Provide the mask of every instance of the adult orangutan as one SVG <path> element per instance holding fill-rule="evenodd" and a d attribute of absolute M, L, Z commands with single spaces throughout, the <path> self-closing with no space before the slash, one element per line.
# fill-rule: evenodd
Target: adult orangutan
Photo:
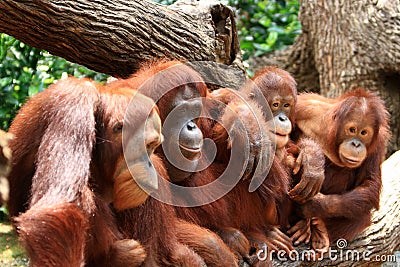
<path fill-rule="evenodd" d="M 257 104 L 247 99 L 245 103 L 233 99 L 228 105 L 221 119 L 222 123 L 214 127 L 215 140 L 218 148 L 225 148 L 227 154 L 231 154 L 229 160 L 235 164 L 237 160 L 235 155 L 242 151 L 235 151 L 230 148 L 236 145 L 245 151 L 247 141 L 250 146 L 248 158 L 248 164 L 245 168 L 243 177 L 229 193 L 224 197 L 228 203 L 229 209 L 230 226 L 241 231 L 249 241 L 252 251 L 258 253 L 267 247 L 269 251 L 262 251 L 265 253 L 273 251 L 284 250 L 288 253 L 293 249 L 290 239 L 280 231 L 278 206 L 288 192 L 290 179 L 279 159 L 274 156 L 271 142 L 268 132 L 270 128 Z M 236 232 L 217 227 L 217 231 L 230 247 L 244 249 L 237 246 Z M 272 263 L 268 261 L 258 261 L 254 254 L 250 253 L 249 263 L 255 266 L 268 266 Z M 229 158 L 225 155 L 216 161 L 220 164 L 227 164 L 222 159 Z M 248 141 L 243 140 L 247 135 Z"/>
<path fill-rule="evenodd" d="M 381 171 L 380 166 L 385 157 L 386 145 L 390 135 L 388 123 L 388 113 L 382 100 L 377 96 L 362 89 L 355 89 L 336 99 L 330 99 L 314 94 L 301 94 L 298 99 L 298 103 L 296 107 L 296 124 L 302 135 L 309 136 L 318 142 L 321 146 L 326 158 L 325 169 L 325 179 L 320 192 L 309 201 L 300 207 L 303 218 L 308 219 L 321 230 L 312 241 L 312 247 L 323 252 L 329 247 L 329 241 L 335 241 L 340 238 L 350 241 L 359 233 L 371 224 L 371 209 L 379 209 L 379 202 L 381 187 Z M 295 226 L 292 232 L 306 232 L 309 224 L 303 222 Z"/>
<path fill-rule="evenodd" d="M 213 99 L 199 74 L 188 66 L 176 61 L 162 61 L 145 66 L 130 79 L 113 83 L 119 86 L 121 82 L 127 86 L 137 89 L 157 102 L 163 126 L 163 134 L 166 140 L 156 152 L 163 160 L 170 179 L 175 184 L 187 188 L 196 188 L 200 190 L 198 194 L 174 195 L 180 202 L 181 207 L 175 207 L 178 217 L 186 221 L 184 225 L 177 225 L 177 233 L 179 240 L 186 244 L 202 256 L 207 264 L 214 266 L 233 266 L 237 264 L 234 255 L 216 239 L 206 239 L 193 227 L 188 227 L 187 222 L 192 223 L 211 229 L 219 233 L 228 244 L 239 259 L 254 263 L 249 259 L 250 245 L 245 235 L 259 244 L 263 243 L 276 244 L 290 250 L 291 246 L 289 239 L 269 224 L 276 219 L 275 201 L 287 192 L 289 178 L 278 161 L 274 161 L 268 177 L 254 194 L 248 191 L 251 178 L 257 166 L 265 172 L 273 157 L 270 152 L 268 137 L 260 132 L 260 127 L 266 127 L 257 117 L 262 119 L 260 111 L 253 111 L 252 107 L 244 103 L 231 103 L 228 112 L 224 109 L 211 114 L 205 109 Z M 230 144 L 239 142 L 247 137 L 250 141 L 249 158 L 245 159 L 246 165 L 233 167 L 232 173 L 239 178 L 235 181 L 218 179 L 228 167 L 231 150 Z M 224 151 L 218 151 L 215 159 L 208 157 L 204 136 L 213 139 L 217 147 Z M 242 180 L 229 194 L 214 201 L 208 201 L 239 180 L 241 176 L 250 178 Z M 225 253 L 223 257 L 217 253 L 208 256 L 204 249 L 213 245 Z M 215 191 L 203 189 L 214 181 L 217 185 Z M 211 119 L 220 119 L 228 128 L 221 127 Z M 195 207 L 188 207 L 190 203 L 202 203 L 208 204 Z M 230 138 L 235 137 L 236 141 L 230 142 L 225 138 L 229 132 Z M 246 154 L 232 153 L 240 158 Z M 198 118 L 202 116 L 210 116 L 207 118 Z M 212 163 L 202 165 L 205 162 Z"/>
<path fill-rule="evenodd" d="M 10 215 L 14 217 L 16 229 L 29 257 L 32 266 L 140 266 L 147 254 L 137 241 L 124 237 L 119 231 L 109 203 L 113 202 L 116 209 L 125 209 L 134 207 L 144 202 L 148 196 L 135 181 L 139 182 L 151 192 L 157 186 L 157 176 L 149 157 L 162 140 L 160 120 L 152 100 L 140 94 L 136 94 L 133 106 L 133 115 L 124 121 L 125 111 L 136 91 L 125 88 L 118 88 L 112 91 L 85 79 L 68 78 L 60 81 L 30 99 L 21 109 L 9 129 L 14 136 L 9 145 L 13 153 L 12 170 L 9 176 L 10 196 L 8 207 Z M 125 154 L 131 159 L 125 162 L 122 141 L 122 130 L 123 122 L 133 130 L 125 137 L 126 142 Z"/>
<path fill-rule="evenodd" d="M 154 99 L 157 103 L 161 119 L 164 124 L 162 131 L 165 139 L 163 148 L 169 151 L 170 155 L 176 156 L 175 148 L 186 157 L 190 159 L 196 159 L 203 143 L 203 136 L 198 126 L 198 118 L 202 110 L 202 101 L 195 98 L 206 96 L 207 90 L 199 74 L 187 66 L 177 61 L 160 61 L 146 64 L 128 79 L 111 82 L 107 87 L 111 88 L 126 87 L 132 88 Z M 197 221 L 176 219 L 174 207 L 150 197 L 141 207 L 124 211 L 117 212 L 118 223 L 125 235 L 138 240 L 142 243 L 149 255 L 146 261 L 149 265 L 170 266 L 182 265 L 187 266 L 195 266 L 194 263 L 182 262 L 178 264 L 175 259 L 179 256 L 170 252 L 185 253 L 185 247 L 181 243 L 186 244 L 203 258 L 206 264 L 210 266 L 237 266 L 237 258 L 216 234 L 207 229 L 200 226 L 208 226 Z M 183 180 L 191 175 L 183 172 L 168 161 L 162 149 L 157 149 L 156 153 L 163 161 L 158 161 L 158 173 L 167 180 L 178 182 Z M 161 183 L 159 191 L 164 197 L 171 198 L 170 187 L 168 183 Z M 137 222 L 135 218 L 142 218 L 154 225 L 155 232 L 150 232 L 146 226 Z M 169 126 L 165 125 L 168 113 L 174 109 L 177 115 Z M 185 167 L 182 167 L 195 171 L 197 164 L 187 160 Z M 202 219 L 207 220 L 213 216 L 205 214 Z M 211 173 L 205 178 L 214 177 L 215 173 Z M 152 210 L 157 210 L 157 216 L 153 216 Z M 164 225 L 164 229 L 157 226 Z M 167 204 L 170 200 L 164 200 Z"/>

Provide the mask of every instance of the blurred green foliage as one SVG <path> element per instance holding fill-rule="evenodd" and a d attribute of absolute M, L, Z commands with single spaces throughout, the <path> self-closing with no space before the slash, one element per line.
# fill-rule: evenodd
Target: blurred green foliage
<path fill-rule="evenodd" d="M 62 58 L 53 56 L 45 51 L 30 47 L 10 36 L 0 33 L 0 128 L 7 130 L 12 120 L 20 106 L 25 102 L 27 98 L 43 90 L 55 81 L 63 76 L 72 75 L 78 77 L 90 77 L 100 81 L 106 80 L 107 76 L 103 74 L 97 73 L 77 64 L 69 62 Z"/>
<path fill-rule="evenodd" d="M 301 25 L 298 19 L 299 5 L 299 0 L 228 0 L 227 4 L 235 9 L 237 20 L 237 25 L 241 46 L 244 53 L 242 58 L 245 60 L 252 56 L 259 56 L 277 50 L 283 49 L 288 45 L 293 44 L 294 40 L 301 32 Z"/>

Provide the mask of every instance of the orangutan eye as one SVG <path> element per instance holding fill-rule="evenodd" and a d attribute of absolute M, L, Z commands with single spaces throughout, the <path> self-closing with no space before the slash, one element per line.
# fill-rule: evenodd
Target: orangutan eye
<path fill-rule="evenodd" d="M 287 103 L 285 104 L 284 105 L 285 109 L 286 108 L 290 107 L 290 105 L 291 104 Z"/>
<path fill-rule="evenodd" d="M 362 130 L 361 133 L 361 135 L 365 136 L 366 134 L 367 136 L 367 131 L 366 130 Z"/>
<path fill-rule="evenodd" d="M 276 108 L 279 106 L 279 105 L 280 104 L 276 102 L 271 105 Z"/>
<path fill-rule="evenodd" d="M 149 151 L 151 151 L 155 149 L 160 143 L 159 139 L 158 138 L 153 140 L 152 140 L 148 143 L 146 145 L 146 149 Z"/>
<path fill-rule="evenodd" d="M 356 128 L 354 127 L 350 127 L 349 131 L 352 133 L 355 133 L 356 132 Z"/>
<path fill-rule="evenodd" d="M 123 127 L 123 122 L 121 121 L 119 122 L 117 122 L 113 127 L 113 132 L 116 133 L 121 132 Z"/>

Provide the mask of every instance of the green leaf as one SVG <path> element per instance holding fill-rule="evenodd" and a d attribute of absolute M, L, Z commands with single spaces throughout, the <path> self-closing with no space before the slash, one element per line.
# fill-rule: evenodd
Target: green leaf
<path fill-rule="evenodd" d="M 265 27 L 268 28 L 269 24 L 270 26 L 271 20 L 271 19 L 265 16 L 264 16 L 260 18 L 259 21 L 260 24 Z"/>
<path fill-rule="evenodd" d="M 263 52 L 267 52 L 271 51 L 271 49 L 269 45 L 265 43 L 261 44 L 255 43 L 254 46 L 256 48 L 259 50 L 262 50 Z"/>
<path fill-rule="evenodd" d="M 28 92 L 28 96 L 31 97 L 39 92 L 38 87 L 37 87 L 33 85 L 32 85 L 30 86 L 29 87 Z"/>
<path fill-rule="evenodd" d="M 268 47 L 272 47 L 276 42 L 278 38 L 278 32 L 274 31 L 272 32 L 270 32 L 266 41 Z"/>
<path fill-rule="evenodd" d="M 11 84 L 12 82 L 12 78 L 10 77 L 3 77 L 5 78 L 0 78 L 0 88 L 3 88 Z"/>

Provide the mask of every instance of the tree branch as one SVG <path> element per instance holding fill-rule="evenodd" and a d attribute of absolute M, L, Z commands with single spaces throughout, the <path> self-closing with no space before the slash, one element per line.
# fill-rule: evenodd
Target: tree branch
<path fill-rule="evenodd" d="M 180 1 L 175 5 L 167 7 L 150 1 L 134 1 L 118 0 L 112 1 L 90 0 L 67 0 L 63 1 L 53 0 L 19 1 L 5 0 L 0 2 L 0 32 L 9 34 L 31 46 L 47 50 L 53 54 L 86 66 L 94 70 L 118 77 L 126 77 L 136 70 L 141 62 L 147 59 L 164 57 L 194 61 L 213 61 L 242 68 L 241 63 L 241 55 L 232 11 L 219 3 L 207 1 L 207 5 L 188 1 Z"/>

